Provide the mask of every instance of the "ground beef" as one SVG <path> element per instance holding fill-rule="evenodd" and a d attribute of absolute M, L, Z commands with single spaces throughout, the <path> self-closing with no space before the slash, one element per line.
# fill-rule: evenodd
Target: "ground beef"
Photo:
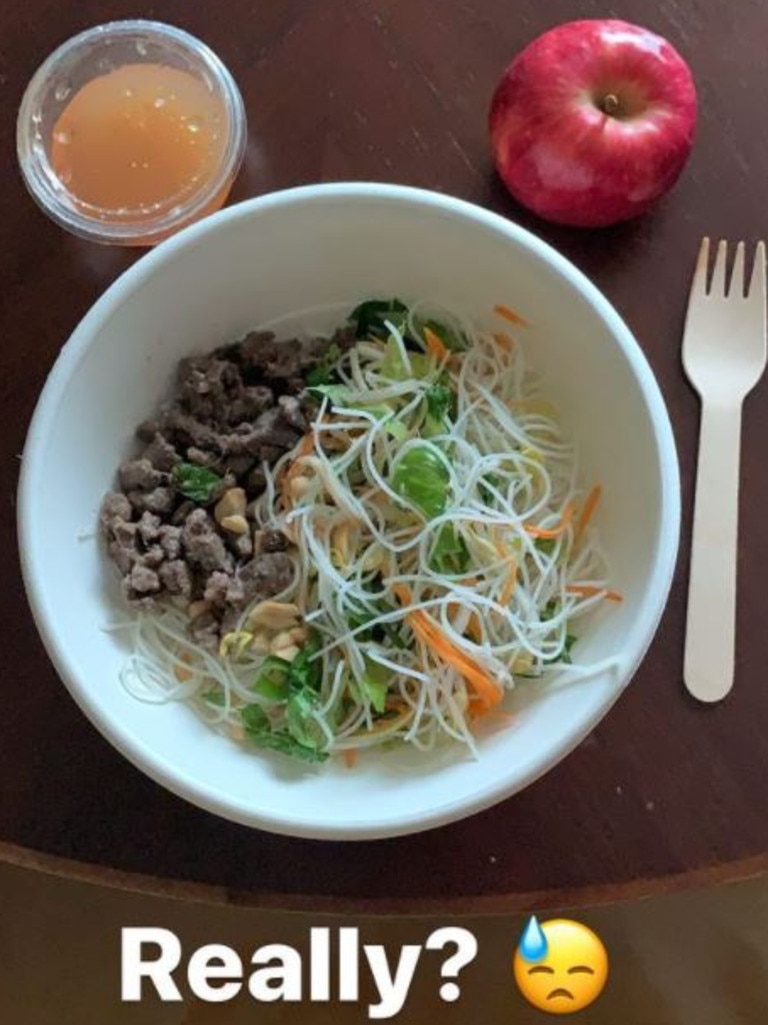
<path fill-rule="evenodd" d="M 264 452 L 268 449 L 276 450 L 281 453 L 294 447 L 302 433 L 290 425 L 280 408 L 272 408 L 261 414 L 253 424 L 238 425 L 230 434 L 219 436 L 219 442 L 222 452 L 233 455 L 247 454 L 254 458 L 267 459 Z"/>
<path fill-rule="evenodd" d="M 141 539 L 145 545 L 149 545 L 158 539 L 162 522 L 160 517 L 149 512 L 144 512 L 138 522 L 137 527 L 137 531 Z"/>
<path fill-rule="evenodd" d="M 188 516 L 193 510 L 195 506 L 194 502 L 186 500 L 181 500 L 171 516 L 170 520 L 171 524 L 180 527 L 184 524 Z"/>
<path fill-rule="evenodd" d="M 158 568 L 166 559 L 166 554 L 160 545 L 155 544 L 148 548 L 141 558 L 137 560 L 137 564 L 146 567 L 154 569 Z"/>
<path fill-rule="evenodd" d="M 263 493 L 266 487 L 266 476 L 262 465 L 256 465 L 246 477 L 245 486 L 247 494 L 257 497 Z"/>
<path fill-rule="evenodd" d="M 129 578 L 130 588 L 137 594 L 143 594 L 154 593 L 160 590 L 160 581 L 157 573 L 146 566 L 135 564 L 132 569 Z"/>
<path fill-rule="evenodd" d="M 181 527 L 168 524 L 164 524 L 158 531 L 159 542 L 169 560 L 174 560 L 179 557 L 181 550 L 181 536 L 182 532 Z"/>
<path fill-rule="evenodd" d="M 129 501 L 124 494 L 117 492 L 110 492 L 105 497 L 102 503 L 100 514 L 100 524 L 102 531 L 108 533 L 112 524 L 117 520 L 130 520 L 132 515 L 132 509 Z"/>
<path fill-rule="evenodd" d="M 224 606 L 229 605 L 238 606 L 242 604 L 245 592 L 241 582 L 238 577 L 219 571 L 211 574 L 207 582 L 203 596 L 204 600 L 214 605 Z"/>
<path fill-rule="evenodd" d="M 233 568 L 233 561 L 225 546 L 214 520 L 202 509 L 195 509 L 188 517 L 182 529 L 181 539 L 187 561 L 207 571 L 222 570 L 230 573 Z"/>
<path fill-rule="evenodd" d="M 266 553 L 282 552 L 288 548 L 289 544 L 288 540 L 281 531 L 269 528 L 265 528 L 261 533 L 260 542 L 260 551 Z"/>
<path fill-rule="evenodd" d="M 149 461 L 156 470 L 169 472 L 182 460 L 176 449 L 164 436 L 158 429 L 142 454 L 142 459 Z"/>
<path fill-rule="evenodd" d="M 157 469 L 145 458 L 125 462 L 120 468 L 119 477 L 121 488 L 125 493 L 136 490 L 149 491 L 164 483 L 167 479 L 167 475 Z"/>
<path fill-rule="evenodd" d="M 275 530 L 255 531 L 252 503 L 266 488 L 264 464 L 271 465 L 296 445 L 308 427 L 311 402 L 305 389 L 305 376 L 327 353 L 332 343 L 343 353 L 354 343 L 353 333 L 343 330 L 330 339 L 278 341 L 271 332 L 251 332 L 242 341 L 217 348 L 214 352 L 181 360 L 178 366 L 176 394 L 155 417 L 141 422 L 135 433 L 141 445 L 136 455 L 119 466 L 119 490 L 106 494 L 98 517 L 108 552 L 122 574 L 124 592 L 133 606 L 147 610 L 165 598 L 210 602 L 210 608 L 191 622 L 190 632 L 197 641 L 215 651 L 221 635 L 232 628 L 248 603 L 276 595 L 290 584 L 294 571 L 287 538 Z M 249 531 L 237 534 L 223 529 L 214 518 L 215 504 L 230 487 L 245 490 Z M 183 463 L 211 470 L 219 479 L 202 500 L 184 494 Z"/>
<path fill-rule="evenodd" d="M 183 560 L 174 559 L 164 562 L 159 568 L 158 575 L 160 581 L 170 595 L 175 596 L 180 596 L 187 600 L 191 599 L 192 591 L 192 578 L 188 566 Z"/>
<path fill-rule="evenodd" d="M 255 600 L 267 599 L 286 589 L 293 579 L 294 565 L 289 555 L 282 552 L 260 554 L 239 570 L 238 578 L 243 588 L 245 605 Z"/>
<path fill-rule="evenodd" d="M 213 652 L 218 652 L 221 625 L 219 619 L 211 612 L 206 612 L 192 620 L 190 624 L 190 634 L 195 642 Z"/>
<path fill-rule="evenodd" d="M 279 398 L 278 402 L 281 414 L 284 420 L 292 427 L 301 433 L 306 431 L 308 425 L 306 417 L 300 401 L 296 396 L 284 395 Z"/>
<path fill-rule="evenodd" d="M 128 547 L 113 540 L 108 543 L 108 551 L 110 555 L 120 571 L 124 575 L 129 574 L 132 568 L 134 561 L 134 552 L 133 547 Z"/>
<path fill-rule="evenodd" d="M 138 439 L 146 443 L 152 443 L 159 430 L 158 422 L 152 419 L 148 419 L 141 422 L 136 429 L 136 435 Z"/>
<path fill-rule="evenodd" d="M 274 405 L 275 399 L 273 390 L 265 386 L 256 386 L 250 387 L 244 386 L 242 392 L 230 405 L 227 414 L 227 423 L 235 424 L 256 419 L 259 415 Z"/>
<path fill-rule="evenodd" d="M 146 511 L 151 513 L 164 514 L 168 513 L 174 508 L 176 500 L 176 493 L 174 488 L 164 486 L 160 486 L 148 492 L 136 491 L 128 491 L 127 498 L 132 508 L 139 513 Z"/>
<path fill-rule="evenodd" d="M 222 468 L 226 474 L 231 475 L 234 479 L 238 480 L 247 475 L 254 465 L 254 458 L 246 454 L 242 455 L 228 457 L 224 462 Z"/>
<path fill-rule="evenodd" d="M 163 428 L 175 438 L 187 451 L 187 462 L 198 462 L 202 465 L 209 465 L 215 462 L 222 450 L 220 433 L 208 424 L 204 423 L 182 408 L 173 407 L 163 416 Z"/>

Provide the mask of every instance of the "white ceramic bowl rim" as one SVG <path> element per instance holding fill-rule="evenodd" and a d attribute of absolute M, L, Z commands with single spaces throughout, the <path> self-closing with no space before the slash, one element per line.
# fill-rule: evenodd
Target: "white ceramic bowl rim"
<path fill-rule="evenodd" d="M 42 554 L 34 549 L 28 523 L 29 511 L 43 487 L 39 455 L 66 388 L 95 336 L 137 288 L 175 257 L 178 252 L 250 213 L 321 199 L 365 199 L 430 207 L 445 215 L 471 220 L 533 252 L 557 271 L 577 291 L 608 328 L 633 371 L 649 415 L 659 456 L 660 508 L 657 554 L 643 599 L 633 623 L 632 645 L 621 668 L 622 686 L 616 689 L 615 699 L 637 669 L 656 631 L 670 587 L 676 561 L 680 520 L 680 483 L 673 433 L 661 392 L 645 357 L 623 320 L 587 277 L 550 246 L 526 230 L 496 214 L 468 202 L 445 195 L 411 187 L 370 182 L 354 182 L 305 186 L 267 194 L 221 210 L 160 244 L 119 277 L 86 314 L 61 351 L 41 393 L 28 433 L 19 485 L 17 522 L 23 576 L 28 598 L 50 658 L 82 710 L 119 751 L 157 782 L 201 807 L 241 823 L 284 834 L 324 839 L 367 839 L 398 835 L 436 827 L 490 806 L 534 781 L 587 737 L 607 709 L 604 705 L 595 716 L 575 727 L 565 748 L 534 753 L 526 763 L 526 771 L 513 782 L 495 777 L 469 801 L 464 797 L 457 801 L 448 794 L 443 804 L 411 814 L 389 814 L 362 829 L 351 822 L 347 828 L 309 824 L 287 807 L 278 815 L 257 814 L 221 790 L 190 782 L 169 760 L 106 716 L 93 704 L 67 652 L 47 625 L 45 604 L 36 569 Z"/>

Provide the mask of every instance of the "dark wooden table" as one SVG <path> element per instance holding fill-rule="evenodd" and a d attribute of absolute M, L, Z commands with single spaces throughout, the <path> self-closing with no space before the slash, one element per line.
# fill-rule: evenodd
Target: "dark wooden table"
<path fill-rule="evenodd" d="M 380 911 L 442 909 L 503 910 L 619 898 L 760 871 L 768 867 L 768 641 L 765 580 L 768 573 L 768 392 L 764 383 L 748 401 L 745 411 L 737 674 L 735 691 L 721 707 L 697 706 L 683 691 L 681 673 L 688 543 L 698 408 L 680 370 L 679 343 L 689 274 L 701 234 L 750 239 L 767 232 L 768 80 L 764 64 L 768 1 L 731 5 L 715 0 L 631 0 L 610 5 L 583 0 L 232 0 L 224 6 L 168 0 L 147 5 L 118 0 L 81 0 L 77 5 L 28 0 L 0 8 L 0 140 L 3 174 L 0 192 L 0 533 L 2 670 L 0 674 L 0 853 L 11 859 L 118 883 L 279 906 Z M 25 430 L 44 379 L 63 342 L 97 296 L 139 254 L 80 243 L 46 221 L 26 195 L 15 166 L 14 121 L 21 93 L 39 61 L 67 36 L 98 21 L 140 15 L 177 23 L 206 39 L 232 69 L 243 90 L 250 123 L 250 147 L 232 199 L 317 180 L 378 179 L 435 188 L 483 204 L 530 227 L 570 257 L 604 290 L 633 328 L 661 383 L 679 444 L 685 516 L 678 576 L 657 638 L 633 684 L 601 726 L 577 751 L 527 791 L 485 813 L 442 830 L 403 839 L 357 845 L 299 841 L 248 830 L 199 811 L 149 781 L 111 749 L 77 710 L 44 654 L 26 604 L 17 562 L 14 497 Z M 508 198 L 492 173 L 485 122 L 489 98 L 503 66 L 532 36 L 565 19 L 610 15 L 638 21 L 670 37 L 690 60 L 700 91 L 700 130 L 693 158 L 676 190 L 649 216 L 628 226 L 592 233 L 555 228 L 534 220 Z"/>

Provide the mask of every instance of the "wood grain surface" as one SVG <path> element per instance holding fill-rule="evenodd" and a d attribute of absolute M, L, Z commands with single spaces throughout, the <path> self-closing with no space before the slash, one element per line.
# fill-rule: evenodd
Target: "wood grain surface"
<path fill-rule="evenodd" d="M 81 0 L 77 5 L 30 0 L 0 6 L 0 496 L 0 616 L 2 644 L 0 739 L 0 856 L 138 886 L 142 875 L 175 893 L 277 905 L 378 910 L 483 908 L 487 910 L 623 897 L 690 882 L 754 873 L 768 867 L 768 630 L 766 626 L 768 393 L 764 382 L 747 401 L 744 422 L 737 672 L 734 692 L 723 706 L 703 707 L 686 697 L 681 680 L 686 575 L 698 406 L 680 371 L 679 344 L 689 277 L 701 234 L 751 240 L 766 232 L 768 74 L 764 70 L 768 1 L 726 5 L 716 0 L 629 0 L 611 5 L 577 0 L 234 0 L 221 5 L 170 0 L 146 5 L 113 0 Z M 248 830 L 199 811 L 149 781 L 111 749 L 76 708 L 44 654 L 24 598 L 17 557 L 14 498 L 25 431 L 43 382 L 63 342 L 98 295 L 138 254 L 79 242 L 48 222 L 25 193 L 14 161 L 15 116 L 23 89 L 39 62 L 64 38 L 92 24 L 125 16 L 147 16 L 177 24 L 204 38 L 229 65 L 242 89 L 249 117 L 250 144 L 233 200 L 304 182 L 353 179 L 386 180 L 433 188 L 482 204 L 529 227 L 567 255 L 597 283 L 632 327 L 659 379 L 673 422 L 682 469 L 684 520 L 681 554 L 671 599 L 651 651 L 626 694 L 587 741 L 544 779 L 497 807 L 456 825 L 409 838 L 356 845 L 301 841 Z M 505 63 L 534 35 L 566 19 L 609 15 L 636 21 L 667 35 L 690 60 L 699 88 L 701 114 L 695 153 L 678 186 L 651 215 L 626 226 L 592 233 L 546 226 L 513 204 L 493 174 L 487 140 L 485 111 Z"/>

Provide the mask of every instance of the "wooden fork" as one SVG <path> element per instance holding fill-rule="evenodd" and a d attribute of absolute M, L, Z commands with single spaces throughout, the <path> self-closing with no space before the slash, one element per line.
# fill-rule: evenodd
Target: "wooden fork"
<path fill-rule="evenodd" d="M 683 366 L 702 403 L 696 485 L 683 678 L 690 693 L 704 702 L 720 701 L 733 686 L 735 651 L 736 572 L 741 409 L 744 398 L 758 382 L 766 366 L 766 308 L 765 243 L 757 243 L 750 281 L 745 293 L 745 245 L 737 243 L 730 282 L 726 273 L 728 242 L 719 241 L 711 282 L 707 289 L 710 239 L 702 239 L 689 300 L 682 347 Z"/>

